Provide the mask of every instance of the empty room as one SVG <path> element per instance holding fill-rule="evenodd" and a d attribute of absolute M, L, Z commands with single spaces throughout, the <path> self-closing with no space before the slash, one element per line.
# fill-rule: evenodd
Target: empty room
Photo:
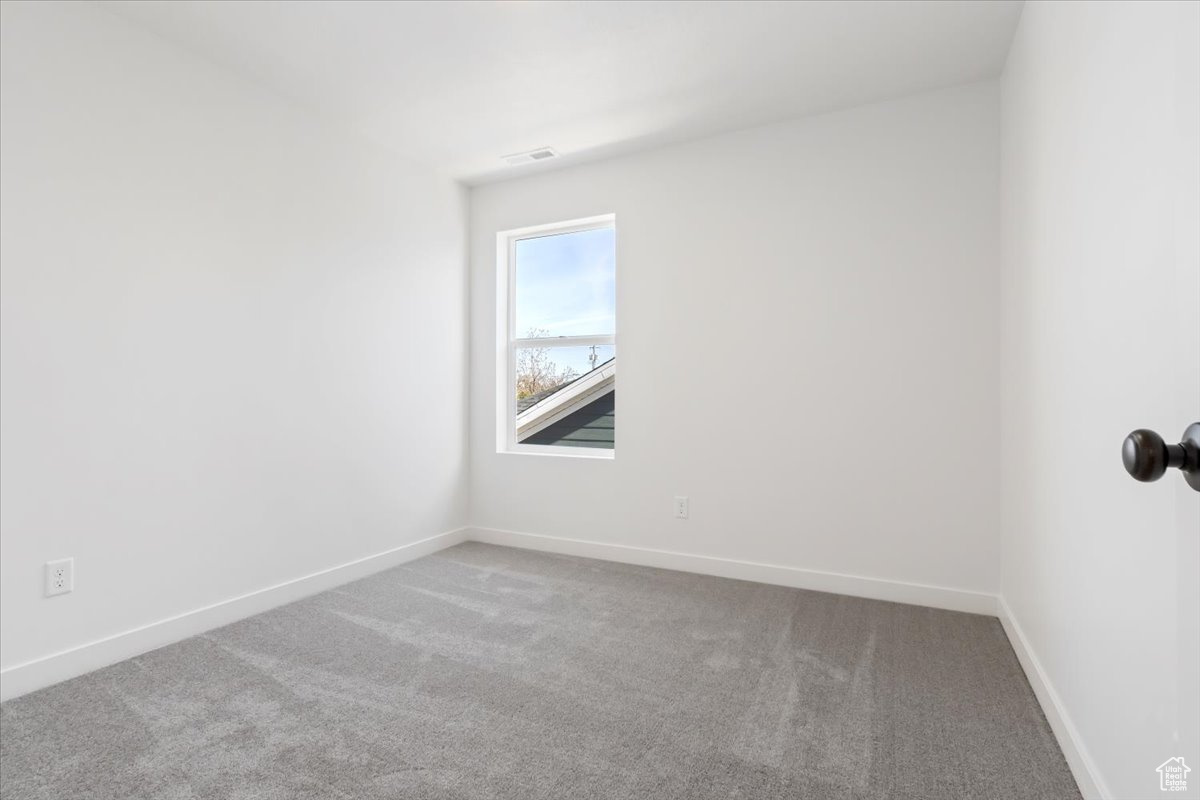
<path fill-rule="evenodd" d="M 1132 800 L 1199 798 L 1200 662 L 1200 3 L 1195 0 L 677 0 L 0 0 L 0 796 L 5 800 Z"/>

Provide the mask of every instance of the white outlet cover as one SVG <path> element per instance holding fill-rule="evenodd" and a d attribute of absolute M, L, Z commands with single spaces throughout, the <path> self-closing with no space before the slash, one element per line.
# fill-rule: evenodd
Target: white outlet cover
<path fill-rule="evenodd" d="M 73 558 L 45 562 L 45 595 L 48 597 L 73 592 Z"/>
<path fill-rule="evenodd" d="M 688 497 L 684 496 L 676 496 L 674 499 L 675 517 L 679 519 L 688 519 Z"/>

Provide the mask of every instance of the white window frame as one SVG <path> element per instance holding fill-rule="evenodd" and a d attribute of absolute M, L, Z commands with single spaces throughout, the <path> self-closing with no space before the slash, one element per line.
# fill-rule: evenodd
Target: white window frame
<path fill-rule="evenodd" d="M 523 347 L 547 347 L 551 348 L 600 345 L 616 345 L 615 323 L 613 335 L 566 336 L 537 338 L 519 338 L 515 336 L 516 291 L 515 272 L 515 247 L 520 240 L 609 228 L 615 229 L 615 213 L 503 231 L 497 234 L 497 403 L 497 453 L 532 454 L 608 460 L 615 458 L 615 441 L 613 449 L 548 445 L 523 444 L 516 441 L 516 351 Z"/>

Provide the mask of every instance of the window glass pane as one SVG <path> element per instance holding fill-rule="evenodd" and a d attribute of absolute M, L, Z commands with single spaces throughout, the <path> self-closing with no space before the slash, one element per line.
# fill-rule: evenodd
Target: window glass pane
<path fill-rule="evenodd" d="M 613 449 L 614 442 L 615 414 L 615 348 L 611 345 L 588 346 L 519 348 L 516 352 L 516 436 L 518 443 Z"/>
<path fill-rule="evenodd" d="M 519 240 L 515 244 L 515 338 L 529 338 L 586 335 L 606 335 L 615 333 L 615 231 L 612 227 Z"/>

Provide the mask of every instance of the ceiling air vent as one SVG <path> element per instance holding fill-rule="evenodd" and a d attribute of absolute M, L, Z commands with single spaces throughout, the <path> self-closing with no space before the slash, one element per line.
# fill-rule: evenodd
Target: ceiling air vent
<path fill-rule="evenodd" d="M 534 162 L 547 160 L 558 156 L 557 152 L 549 147 L 543 147 L 537 149 L 525 152 L 503 156 L 503 160 L 511 166 L 515 166 Z"/>

